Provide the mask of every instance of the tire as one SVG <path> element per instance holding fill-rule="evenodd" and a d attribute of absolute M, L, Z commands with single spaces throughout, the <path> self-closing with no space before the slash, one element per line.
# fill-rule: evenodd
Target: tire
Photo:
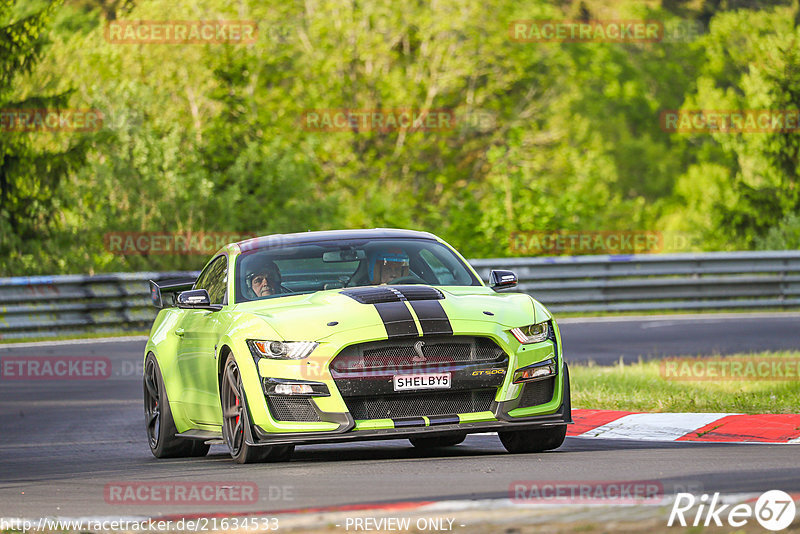
<path fill-rule="evenodd" d="M 419 437 L 409 438 L 409 440 L 415 448 L 424 449 L 429 449 L 447 447 L 458 445 L 464 441 L 466 437 L 466 433 L 458 433 L 441 436 L 431 437 Z"/>
<path fill-rule="evenodd" d="M 204 456 L 208 451 L 208 446 L 201 441 L 179 438 L 175 437 L 177 432 L 167 396 L 162 375 L 157 360 L 151 352 L 145 360 L 143 380 L 143 386 L 145 421 L 145 427 L 151 452 L 157 458 L 172 458 L 198 456 Z"/>
<path fill-rule="evenodd" d="M 294 450 L 294 445 L 276 446 L 257 446 L 249 445 L 246 441 L 246 436 L 249 432 L 250 420 L 239 369 L 233 354 L 229 354 L 225 364 L 220 386 L 223 421 L 222 429 L 224 439 L 229 448 L 231 456 L 236 463 L 242 464 L 272 461 L 289 461 Z"/>
<path fill-rule="evenodd" d="M 501 441 L 506 450 L 510 453 L 524 453 L 539 452 L 556 449 L 562 445 L 566 436 L 567 424 L 530 430 L 502 431 L 498 433 Z"/>

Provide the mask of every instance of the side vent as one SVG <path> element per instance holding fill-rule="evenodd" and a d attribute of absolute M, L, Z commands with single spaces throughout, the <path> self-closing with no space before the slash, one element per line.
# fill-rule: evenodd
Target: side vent
<path fill-rule="evenodd" d="M 397 291 L 401 293 L 405 299 L 409 301 L 426 300 L 440 300 L 445 298 L 443 293 L 439 290 L 432 287 L 421 285 L 409 285 L 407 286 L 391 286 Z"/>
<path fill-rule="evenodd" d="M 363 304 L 375 304 L 391 302 L 430 300 L 440 300 L 445 298 L 443 293 L 439 290 L 432 287 L 421 285 L 401 285 L 397 286 L 377 286 L 361 287 L 343 290 L 341 294 L 349 297 Z"/>
<path fill-rule="evenodd" d="M 375 287 L 363 287 L 348 289 L 340 292 L 345 295 L 363 304 L 374 304 L 390 302 L 398 302 L 402 300 L 400 295 L 386 286 L 379 286 Z"/>

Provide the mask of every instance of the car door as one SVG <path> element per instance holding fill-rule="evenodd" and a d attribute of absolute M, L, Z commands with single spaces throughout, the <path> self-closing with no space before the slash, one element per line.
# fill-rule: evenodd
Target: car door
<path fill-rule="evenodd" d="M 221 315 L 225 312 L 206 310 L 187 310 L 176 331 L 180 338 L 178 345 L 177 363 L 180 375 L 183 382 L 184 406 L 187 415 L 193 422 L 201 424 L 221 424 L 220 403 L 217 384 L 217 361 L 215 355 L 217 343 L 222 333 L 223 326 Z M 226 292 L 227 284 L 228 258 L 223 254 L 211 260 L 199 277 L 193 289 L 207 289 L 212 304 L 227 304 Z"/>

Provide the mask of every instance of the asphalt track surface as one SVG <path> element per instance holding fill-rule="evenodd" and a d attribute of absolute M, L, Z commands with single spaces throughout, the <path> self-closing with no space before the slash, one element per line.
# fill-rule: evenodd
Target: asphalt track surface
<path fill-rule="evenodd" d="M 144 437 L 141 374 L 143 340 L 0 346 L 0 356 L 107 356 L 112 362 L 112 375 L 106 380 L 0 380 L 0 517 L 164 516 L 177 513 L 262 512 L 299 508 L 399 501 L 508 498 L 510 485 L 519 480 L 599 481 L 658 480 L 667 493 L 678 490 L 737 493 L 777 489 L 800 493 L 800 473 L 796 446 L 698 443 L 667 443 L 571 438 L 556 452 L 512 456 L 504 451 L 496 435 L 472 435 L 460 446 L 423 453 L 401 440 L 298 447 L 290 463 L 235 466 L 223 446 L 214 445 L 206 458 L 157 460 L 150 453 Z M 800 349 L 800 316 L 687 317 L 577 321 L 561 321 L 565 350 L 571 361 L 593 360 L 608 364 L 620 358 L 650 357 L 790 349 Z M 198 507 L 149 503 L 126 506 L 107 502 L 104 492 L 107 485 L 134 482 L 152 483 L 169 481 L 251 483 L 258 487 L 258 500 L 242 505 L 219 501 Z"/>

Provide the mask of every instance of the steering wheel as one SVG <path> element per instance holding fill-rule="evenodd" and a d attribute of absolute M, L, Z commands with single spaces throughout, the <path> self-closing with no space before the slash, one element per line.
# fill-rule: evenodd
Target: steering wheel
<path fill-rule="evenodd" d="M 425 284 L 429 283 L 414 274 L 410 274 L 405 276 L 399 277 L 388 282 L 388 285 L 391 285 L 399 283 L 420 283 Z"/>
<path fill-rule="evenodd" d="M 279 285 L 281 291 L 279 292 L 274 293 L 277 294 L 292 294 L 297 292 L 287 287 L 282 284 Z"/>

